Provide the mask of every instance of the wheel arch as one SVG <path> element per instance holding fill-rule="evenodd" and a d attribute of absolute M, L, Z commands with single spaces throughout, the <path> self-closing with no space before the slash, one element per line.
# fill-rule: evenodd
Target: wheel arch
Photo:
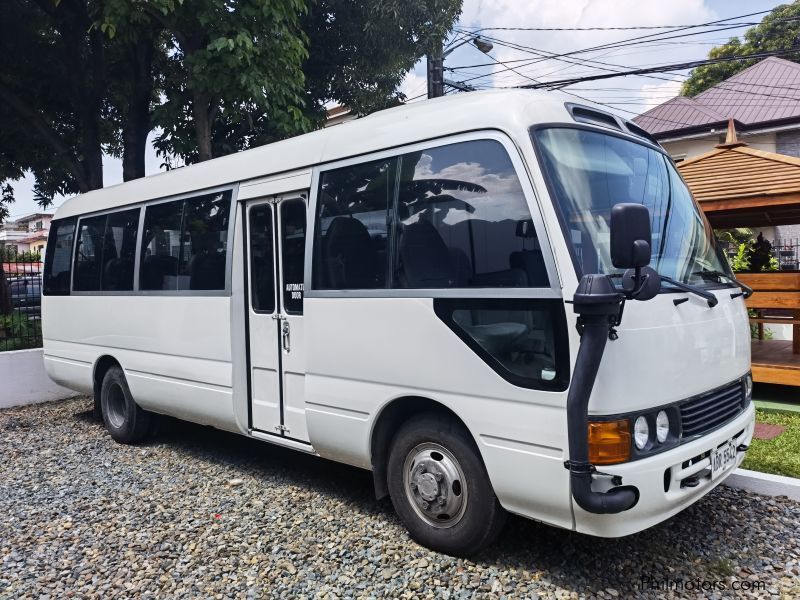
<path fill-rule="evenodd" d="M 108 371 L 112 366 L 121 366 L 118 360 L 114 357 L 105 353 L 99 357 L 95 362 L 93 369 L 92 381 L 93 383 L 93 395 L 95 416 L 101 417 L 100 400 L 100 396 L 103 379 Z"/>
<path fill-rule="evenodd" d="M 370 459 L 376 498 L 380 499 L 388 496 L 387 471 L 387 463 L 391 445 L 395 433 L 402 424 L 414 416 L 423 413 L 432 413 L 446 416 L 463 425 L 475 442 L 479 458 L 483 460 L 477 442 L 465 422 L 451 409 L 441 402 L 422 396 L 404 396 L 393 399 L 382 408 L 375 419 L 370 438 Z"/>

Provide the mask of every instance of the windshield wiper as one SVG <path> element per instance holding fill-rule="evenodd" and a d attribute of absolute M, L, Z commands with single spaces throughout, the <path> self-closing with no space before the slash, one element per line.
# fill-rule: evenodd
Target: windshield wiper
<path fill-rule="evenodd" d="M 709 307 L 713 308 L 719 302 L 715 295 L 702 289 L 685 283 L 679 282 L 665 275 L 660 275 L 661 280 L 681 290 L 694 294 L 703 298 L 707 301 Z"/>
<path fill-rule="evenodd" d="M 753 294 L 754 290 L 732 276 L 717 270 L 707 270 L 695 271 L 693 274 L 701 277 L 708 276 L 712 277 L 723 278 L 744 290 L 744 297 L 748 298 Z"/>

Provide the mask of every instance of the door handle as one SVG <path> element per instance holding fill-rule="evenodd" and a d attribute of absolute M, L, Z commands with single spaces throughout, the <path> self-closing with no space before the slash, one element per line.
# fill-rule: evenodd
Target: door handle
<path fill-rule="evenodd" d="M 282 324 L 282 346 L 285 352 L 290 353 L 290 326 L 289 322 L 284 320 Z"/>

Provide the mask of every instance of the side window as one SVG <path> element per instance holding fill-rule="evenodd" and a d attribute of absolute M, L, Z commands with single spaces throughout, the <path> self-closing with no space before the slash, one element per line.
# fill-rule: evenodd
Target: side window
<path fill-rule="evenodd" d="M 211 194 L 185 200 L 183 219 L 182 250 L 178 281 L 178 290 L 225 290 L 225 282 L 228 232 L 231 192 Z"/>
<path fill-rule="evenodd" d="M 434 309 L 438 317 L 496 372 L 512 384 L 527 388 L 561 391 L 566 389 L 570 380 L 566 325 L 563 302 L 555 300 L 519 299 L 450 299 L 436 298 L 434 302 Z"/>
<path fill-rule="evenodd" d="M 70 289 L 72 254 L 77 218 L 71 218 L 52 222 L 48 239 L 44 267 L 43 284 L 43 295 L 70 295 Z"/>
<path fill-rule="evenodd" d="M 275 308 L 274 249 L 272 207 L 268 204 L 261 204 L 250 209 L 248 222 L 252 305 L 254 310 L 272 313 Z"/>
<path fill-rule="evenodd" d="M 392 158 L 345 167 L 324 172 L 321 176 L 317 209 L 317 220 L 314 242 L 315 256 L 312 277 L 315 289 L 373 289 L 386 287 L 389 258 L 389 225 L 396 180 L 396 159 Z"/>
<path fill-rule="evenodd" d="M 133 289 L 133 277 L 140 208 L 81 219 L 79 223 L 79 235 L 75 259 L 74 290 L 79 291 L 128 291 Z"/>
<path fill-rule="evenodd" d="M 497 140 L 479 140 L 441 146 L 401 155 L 397 205 L 398 217 L 398 235 L 394 282 L 395 288 L 460 288 L 547 287 L 549 283 L 541 250 L 523 191 L 507 152 Z"/>
<path fill-rule="evenodd" d="M 229 191 L 146 206 L 141 256 L 140 290 L 225 290 L 225 283 L 228 229 L 229 225 L 231 192 Z"/>
<path fill-rule="evenodd" d="M 102 290 L 109 291 L 129 291 L 133 289 L 136 248 L 140 213 L 140 208 L 133 209 L 109 214 L 107 219 L 103 247 L 104 248 L 101 271 L 101 282 Z"/>
<path fill-rule="evenodd" d="M 302 314 L 303 308 L 304 274 L 304 265 L 306 230 L 306 205 L 304 200 L 288 200 L 279 204 L 281 231 L 280 239 L 281 249 L 283 307 L 287 313 L 296 314 Z"/>
<path fill-rule="evenodd" d="M 107 216 L 103 215 L 95 217 L 80 219 L 78 238 L 76 246 L 73 285 L 74 291 L 97 291 L 101 289 L 102 262 L 105 227 Z"/>
<path fill-rule="evenodd" d="M 142 246 L 140 263 L 139 286 L 140 290 L 178 290 L 178 264 L 181 253 L 181 226 L 183 207 L 183 200 L 157 204 L 146 207 L 145 213 Z"/>

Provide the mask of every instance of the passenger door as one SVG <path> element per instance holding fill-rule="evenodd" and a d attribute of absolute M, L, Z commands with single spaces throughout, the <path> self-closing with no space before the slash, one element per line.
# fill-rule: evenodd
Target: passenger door
<path fill-rule="evenodd" d="M 308 441 L 305 413 L 305 356 L 302 312 L 303 308 L 305 242 L 306 228 L 306 199 L 298 195 L 289 195 L 268 200 L 260 200 L 248 205 L 248 219 L 249 343 L 252 415 L 252 425 L 254 429 L 302 441 Z"/>

